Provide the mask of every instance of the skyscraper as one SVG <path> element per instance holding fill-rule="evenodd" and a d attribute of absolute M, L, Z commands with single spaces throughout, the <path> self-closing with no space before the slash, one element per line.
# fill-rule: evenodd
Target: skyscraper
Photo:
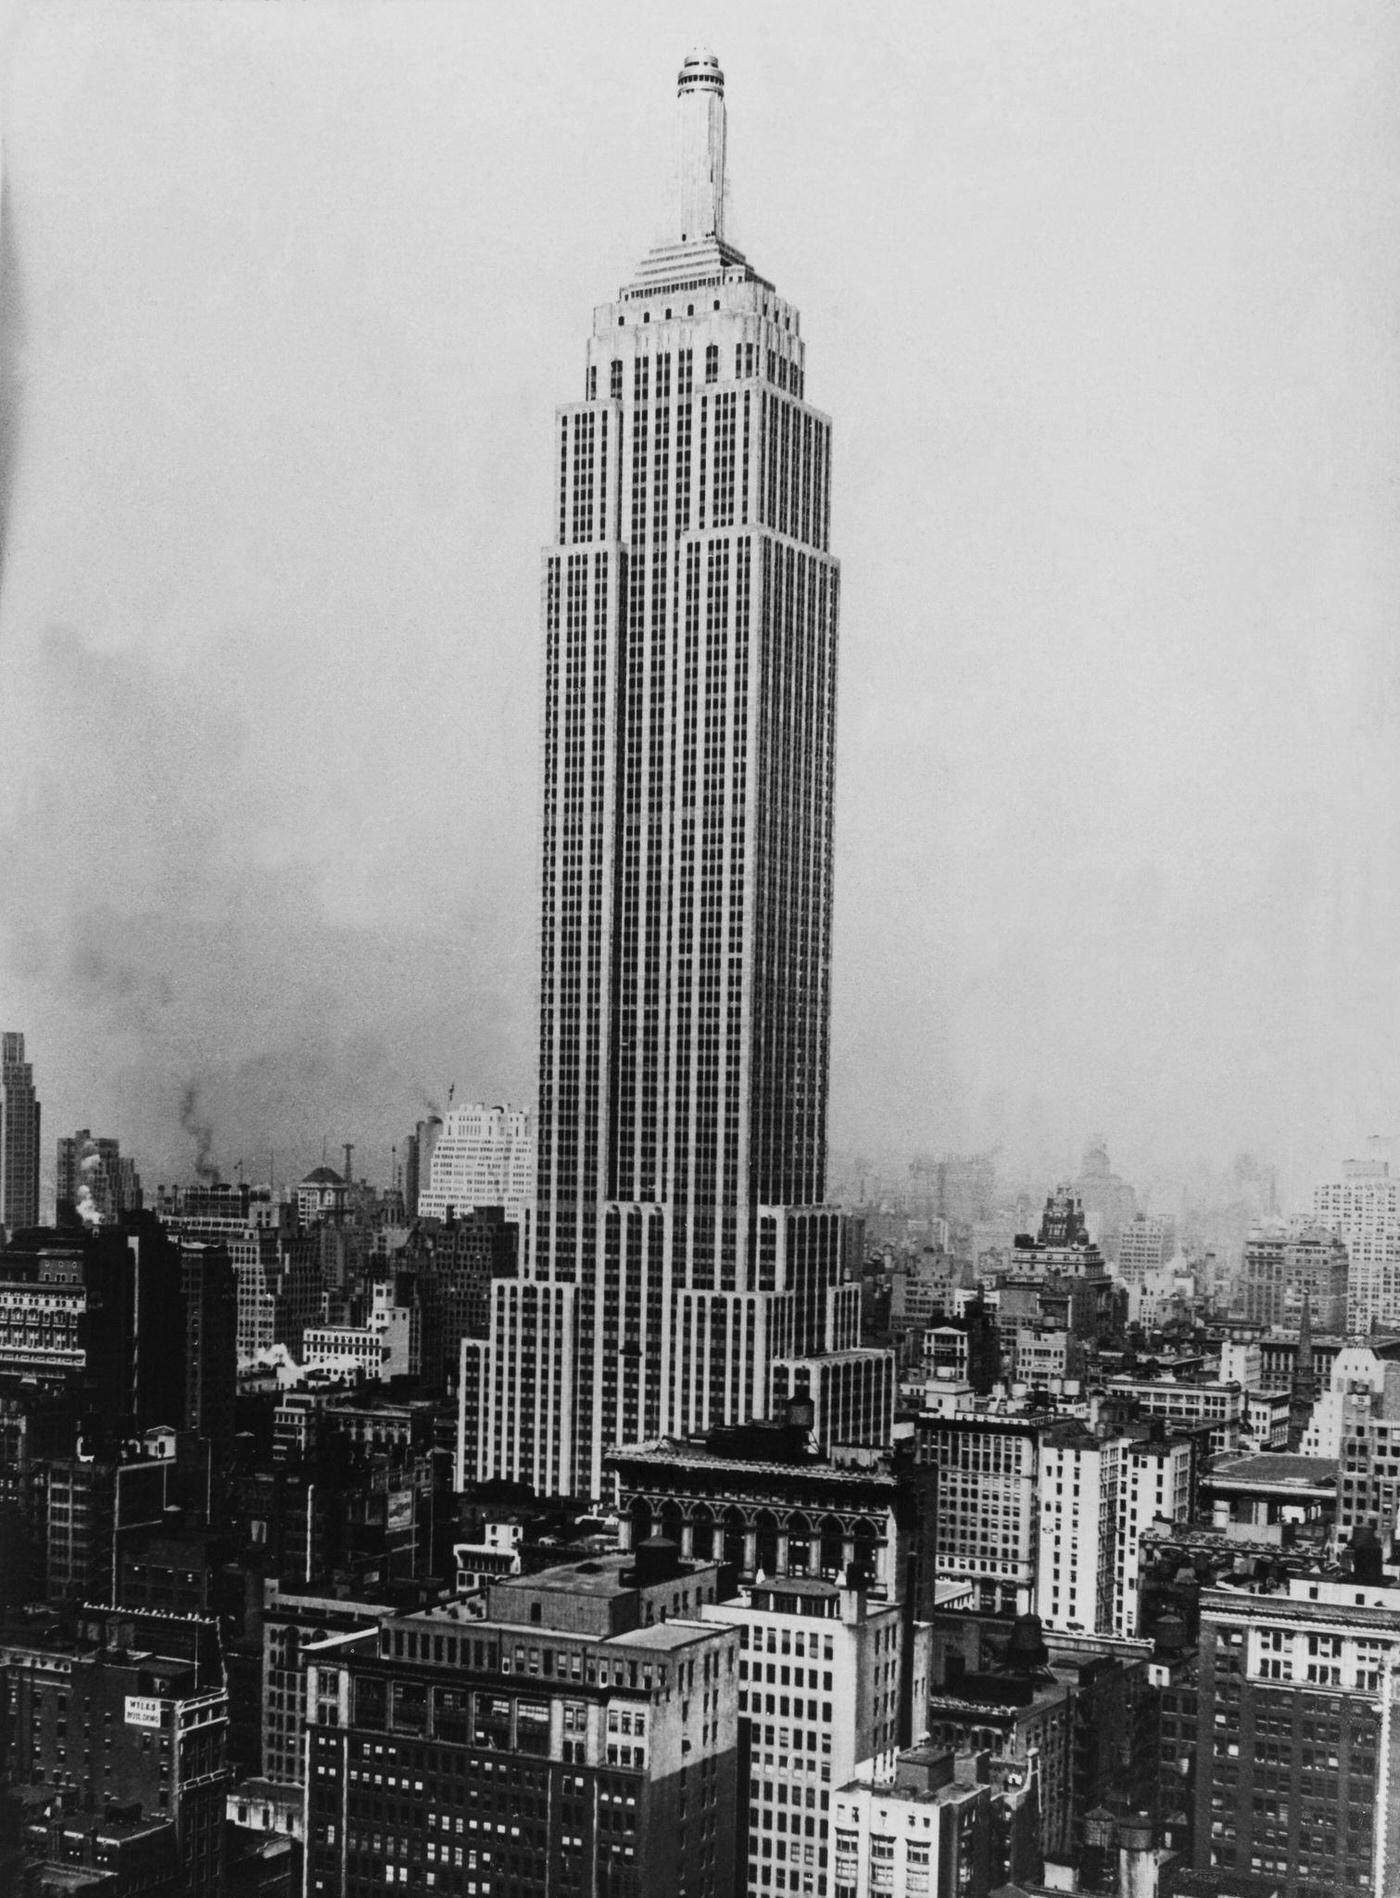
<path fill-rule="evenodd" d="M 7 1236 L 22 1228 L 39 1225 L 39 1165 L 40 1105 L 35 1095 L 32 1067 L 25 1059 L 24 1035 L 20 1032 L 7 1031 L 0 1035 L 0 1227 Z"/>
<path fill-rule="evenodd" d="M 799 315 L 726 239 L 724 78 L 712 53 L 694 52 L 680 69 L 671 229 L 615 301 L 596 309 L 581 400 L 559 409 L 554 432 L 554 539 L 543 555 L 543 821 L 536 1231 L 522 1278 L 496 1284 L 477 1439 L 482 1473 L 519 1476 L 548 1491 L 599 1491 L 604 1446 L 765 1415 L 772 1360 L 856 1346 L 858 1293 L 840 1282 L 840 1217 L 825 1201 L 838 566 L 829 552 L 831 422 L 807 402 Z"/>

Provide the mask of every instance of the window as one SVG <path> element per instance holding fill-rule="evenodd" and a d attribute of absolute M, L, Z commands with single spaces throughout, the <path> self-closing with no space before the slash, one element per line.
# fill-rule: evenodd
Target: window
<path fill-rule="evenodd" d="M 712 383 L 718 379 L 718 345 L 711 344 L 706 347 L 705 358 L 705 383 Z"/>

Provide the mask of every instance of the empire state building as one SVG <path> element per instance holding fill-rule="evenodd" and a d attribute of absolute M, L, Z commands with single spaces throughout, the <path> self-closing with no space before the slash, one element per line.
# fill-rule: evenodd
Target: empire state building
<path fill-rule="evenodd" d="M 799 314 L 725 237 L 725 81 L 712 53 L 692 53 L 679 72 L 672 228 L 616 299 L 595 310 L 581 400 L 558 409 L 553 436 L 553 518 L 541 576 L 544 686 L 538 1150 L 534 1226 L 521 1277 L 494 1283 L 490 1342 L 463 1353 L 462 1473 L 525 1479 L 543 1493 L 600 1494 L 607 1447 L 763 1417 L 782 1395 L 839 1387 L 845 1440 L 884 1429 L 891 1381 L 887 1354 L 858 1351 L 858 1287 L 841 1283 L 841 1217 L 825 1197 L 838 564 L 829 551 L 831 422 L 808 401 Z"/>

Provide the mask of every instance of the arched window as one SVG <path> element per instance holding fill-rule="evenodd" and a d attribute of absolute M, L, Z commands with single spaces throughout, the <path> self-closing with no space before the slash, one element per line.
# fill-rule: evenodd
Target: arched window
<path fill-rule="evenodd" d="M 771 1578 L 778 1572 L 778 1525 L 776 1517 L 770 1510 L 760 1510 L 755 1518 L 756 1541 L 755 1548 L 755 1569 Z"/>
<path fill-rule="evenodd" d="M 794 1575 L 807 1575 L 811 1570 L 811 1527 L 807 1517 L 799 1511 L 790 1517 L 788 1523 L 788 1548 L 787 1573 Z"/>
<path fill-rule="evenodd" d="M 692 1549 L 694 1558 L 698 1561 L 707 1561 L 715 1558 L 715 1524 L 713 1514 L 708 1505 L 701 1503 L 695 1506 L 692 1517 Z"/>
<path fill-rule="evenodd" d="M 746 1524 L 742 1511 L 732 1505 L 725 1509 L 723 1520 L 723 1560 L 742 1571 L 744 1565 Z"/>
<path fill-rule="evenodd" d="M 718 346 L 714 344 L 709 344 L 706 349 L 705 356 L 705 383 L 712 383 L 718 379 L 718 359 L 719 355 Z"/>

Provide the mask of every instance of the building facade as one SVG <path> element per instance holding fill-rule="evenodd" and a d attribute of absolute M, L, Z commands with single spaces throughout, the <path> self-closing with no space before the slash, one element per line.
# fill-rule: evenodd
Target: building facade
<path fill-rule="evenodd" d="M 1118 1237 L 1117 1262 L 1119 1276 L 1128 1284 L 1142 1284 L 1148 1275 L 1163 1270 L 1176 1253 L 1176 1224 L 1172 1216 L 1149 1216 L 1139 1212 L 1121 1228 Z"/>
<path fill-rule="evenodd" d="M 967 1414 L 923 1414 L 916 1425 L 916 1454 L 919 1462 L 937 1470 L 936 1569 L 940 1576 L 972 1586 L 978 1607 L 1011 1613 L 1028 1612 L 1033 1605 L 1038 1547 L 1037 1485 L 1039 1425 L 1024 1418 L 973 1411 Z"/>
<path fill-rule="evenodd" d="M 724 77 L 711 53 L 688 57 L 678 80 L 676 185 L 670 233 L 616 300 L 596 310 L 580 399 L 557 412 L 554 537 L 544 556 L 543 824 L 536 1231 L 523 1278 L 493 1286 L 492 1333 L 481 1379 L 480 1473 L 528 1480 L 543 1492 L 600 1494 L 604 1448 L 767 1415 L 772 1362 L 858 1346 L 858 1287 L 842 1284 L 842 1219 L 825 1201 L 838 570 L 829 548 L 831 422 L 808 402 L 799 315 L 726 239 Z"/>
<path fill-rule="evenodd" d="M 740 1630 L 738 1713 L 749 1769 L 746 1890 L 751 1898 L 779 1892 L 826 1898 L 834 1891 L 827 1861 L 832 1789 L 860 1776 L 889 1780 L 903 1736 L 899 1728 L 905 1639 L 923 1643 L 922 1657 L 910 1654 L 919 1705 L 928 1697 L 927 1632 L 908 1627 L 897 1604 L 871 1602 L 865 1590 L 820 1580 L 791 1577 L 742 1590 L 739 1596 L 706 1607 L 705 1618 Z"/>
<path fill-rule="evenodd" d="M 1251 1229 L 1245 1243 L 1238 1285 L 1240 1306 L 1247 1321 L 1265 1326 L 1298 1328 L 1306 1301 L 1312 1326 L 1323 1333 L 1345 1332 L 1347 1321 L 1349 1262 L 1345 1244 L 1331 1228 L 1311 1223 L 1293 1232 L 1279 1221 Z"/>
<path fill-rule="evenodd" d="M 1400 1326 L 1400 1180 L 1391 1176 L 1388 1162 L 1376 1156 L 1345 1162 L 1342 1178 L 1315 1187 L 1313 1210 L 1316 1223 L 1337 1233 L 1346 1246 L 1349 1263 L 1347 1331 L 1362 1334 L 1384 1326 Z"/>
<path fill-rule="evenodd" d="M 428 1183 L 419 1187 L 416 1217 L 446 1219 L 450 1207 L 460 1216 L 481 1207 L 504 1207 L 508 1217 L 519 1221 L 534 1191 L 534 1149 L 528 1110 L 476 1103 L 449 1110 L 431 1154 Z"/>
<path fill-rule="evenodd" d="M 569 1894 L 606 1892 L 618 1898 L 729 1898 L 734 1889 L 738 1786 L 736 1690 L 739 1639 L 733 1628 L 700 1619 L 715 1594 L 714 1566 L 684 1570 L 662 1549 L 489 1584 L 485 1619 L 468 1619 L 453 1607 L 388 1619 L 367 1633 L 344 1633 L 304 1648 L 307 1714 L 306 1894 L 372 1898 L 388 1889 Z"/>
<path fill-rule="evenodd" d="M 122 1157 L 117 1140 L 93 1135 L 86 1127 L 58 1140 L 56 1170 L 56 1219 L 60 1225 L 77 1218 L 88 1224 L 117 1219 L 142 1208 L 143 1199 L 141 1183 L 133 1160 Z"/>
<path fill-rule="evenodd" d="M 1197 1717 L 1194 1847 L 1197 1870 L 1263 1877 L 1286 1898 L 1326 1898 L 1343 1891 L 1388 1898 L 1400 1873 L 1400 1724 L 1394 1705 L 1396 1660 L 1400 1649 L 1400 1591 L 1392 1578 L 1382 1584 L 1300 1577 L 1273 1596 L 1222 1588 L 1202 1593 Z"/>

